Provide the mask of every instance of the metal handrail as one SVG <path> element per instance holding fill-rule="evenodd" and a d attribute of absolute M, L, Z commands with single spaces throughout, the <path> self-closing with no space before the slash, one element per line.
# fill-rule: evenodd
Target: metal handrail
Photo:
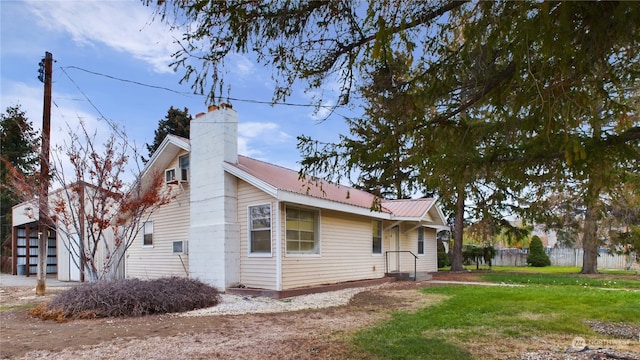
<path fill-rule="evenodd" d="M 385 251 L 385 273 L 389 274 L 389 267 L 388 254 L 391 253 L 407 253 L 411 254 L 414 258 L 414 281 L 417 281 L 417 262 L 418 256 L 416 255 L 411 251 L 405 251 L 407 250 L 403 251 Z M 401 268 L 400 263 L 400 258 L 398 258 L 398 270 L 400 271 Z"/>

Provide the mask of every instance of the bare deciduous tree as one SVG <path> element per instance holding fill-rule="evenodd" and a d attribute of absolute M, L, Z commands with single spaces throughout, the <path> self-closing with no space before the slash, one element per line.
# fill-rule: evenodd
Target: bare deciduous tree
<path fill-rule="evenodd" d="M 57 233 L 59 246 L 63 247 L 70 253 L 73 264 L 79 268 L 84 278 L 91 281 L 116 279 L 127 250 L 132 244 L 151 214 L 161 206 L 167 203 L 172 197 L 170 189 L 164 187 L 163 177 L 141 166 L 138 162 L 139 156 L 136 149 L 130 145 L 125 134 L 114 126 L 114 131 L 101 146 L 96 142 L 97 132 L 90 133 L 82 121 L 77 132 L 69 127 L 68 138 L 62 144 L 54 147 L 50 174 L 52 182 L 62 187 L 49 195 L 49 218 L 43 220 Z M 26 176 L 16 168 L 12 168 L 12 186 L 23 201 L 31 203 L 31 208 L 38 208 L 36 176 Z M 26 215 L 35 218 L 35 211 Z"/>

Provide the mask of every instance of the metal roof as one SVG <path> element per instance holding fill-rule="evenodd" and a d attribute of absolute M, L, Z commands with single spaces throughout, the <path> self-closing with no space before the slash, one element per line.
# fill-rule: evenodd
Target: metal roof
<path fill-rule="evenodd" d="M 336 184 L 313 178 L 308 176 L 301 178 L 298 172 L 276 165 L 239 155 L 237 163 L 227 163 L 256 179 L 278 190 L 349 205 L 367 209 L 371 209 L 376 200 L 376 196 L 370 193 L 347 186 Z M 424 218 L 435 203 L 435 198 L 422 198 L 420 199 L 407 199 L 393 200 L 379 199 L 381 207 L 381 212 L 389 214 L 395 218 L 411 218 L 416 220 Z"/>

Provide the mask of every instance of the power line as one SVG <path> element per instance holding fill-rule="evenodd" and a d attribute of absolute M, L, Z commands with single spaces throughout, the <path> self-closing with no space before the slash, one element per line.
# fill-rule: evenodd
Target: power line
<path fill-rule="evenodd" d="M 82 90 L 76 82 L 70 76 L 66 71 L 65 68 L 69 68 L 67 67 L 60 67 L 61 70 L 74 85 L 76 88 L 84 97 L 88 102 L 99 114 L 103 119 L 107 120 L 107 119 L 104 115 L 98 108 L 91 100 Z"/>
<path fill-rule="evenodd" d="M 193 95 L 198 96 L 205 96 L 199 94 L 184 92 L 161 86 L 148 84 L 137 81 L 122 78 L 102 73 L 89 70 L 75 66 L 66 66 L 61 68 L 64 73 L 64 69 L 73 69 L 85 72 L 93 75 L 105 77 L 114 80 L 150 88 L 167 91 L 185 96 L 189 96 Z M 227 100 L 233 101 L 258 104 L 269 105 L 273 106 L 276 105 L 298 107 L 302 107 L 325 108 L 334 110 L 339 106 L 333 105 L 327 105 L 305 104 L 298 103 L 278 102 L 250 99 L 243 99 L 230 97 L 226 97 Z M 65 72 L 68 78 L 70 76 Z"/>
<path fill-rule="evenodd" d="M 115 133 L 119 135 L 122 139 L 126 139 L 126 135 L 118 126 L 115 122 L 107 118 L 93 102 L 79 86 L 67 72 L 64 67 L 60 67 L 60 69 L 74 85 L 78 91 L 82 94 L 88 103 L 97 111 L 100 116 L 100 118 L 104 120 L 112 129 Z M 129 146 L 131 145 L 126 144 Z"/>

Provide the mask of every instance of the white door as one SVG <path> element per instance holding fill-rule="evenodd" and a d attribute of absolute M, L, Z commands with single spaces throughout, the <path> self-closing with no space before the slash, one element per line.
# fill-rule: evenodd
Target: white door
<path fill-rule="evenodd" d="M 387 256 L 389 263 L 389 272 L 399 272 L 400 258 L 400 253 L 398 252 L 400 249 L 400 231 L 399 226 L 393 226 L 390 231 L 390 247 L 389 252 Z"/>

